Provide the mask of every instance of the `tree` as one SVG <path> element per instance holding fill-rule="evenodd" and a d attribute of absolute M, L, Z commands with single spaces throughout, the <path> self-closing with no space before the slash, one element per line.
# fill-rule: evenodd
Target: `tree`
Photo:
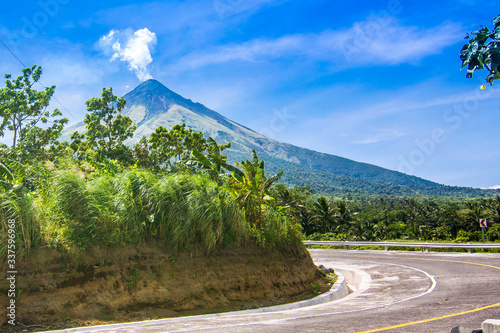
<path fill-rule="evenodd" d="M 86 101 L 87 109 L 91 113 L 86 115 L 84 120 L 86 131 L 83 135 L 75 131 L 71 136 L 72 141 L 72 148 L 79 153 L 80 157 L 83 157 L 88 149 L 95 150 L 105 158 L 127 161 L 130 157 L 131 153 L 129 148 L 123 144 L 125 140 L 132 137 L 136 127 L 130 117 L 121 115 L 121 113 L 127 101 L 122 97 L 119 98 L 113 94 L 112 88 L 107 89 L 103 88 L 100 98 L 92 98 Z"/>
<path fill-rule="evenodd" d="M 55 91 L 55 86 L 47 87 L 41 91 L 33 90 L 33 85 L 39 81 L 42 74 L 42 67 L 34 65 L 22 70 L 22 75 L 11 81 L 11 74 L 5 74 L 5 80 L 6 87 L 0 90 L 0 136 L 4 136 L 5 128 L 13 132 L 12 147 L 14 150 L 20 146 L 31 147 L 31 153 L 40 152 L 44 147 L 51 143 L 56 143 L 57 138 L 61 135 L 63 127 L 69 121 L 65 118 L 52 120 L 53 126 L 44 129 L 37 126 L 40 123 L 47 124 L 51 117 L 61 116 L 60 111 L 56 109 L 51 112 L 47 111 L 51 99 Z"/>
<path fill-rule="evenodd" d="M 187 129 L 185 122 L 182 125 L 176 124 L 169 130 L 162 126 L 159 126 L 151 135 L 149 141 L 151 152 L 151 157 L 155 162 L 157 168 L 166 168 L 172 171 L 179 162 L 186 162 L 192 157 L 191 152 L 194 150 L 201 152 L 205 151 L 208 147 L 207 141 L 204 137 L 202 132 L 196 132 L 191 129 Z"/>
<path fill-rule="evenodd" d="M 467 34 L 468 35 L 464 38 L 470 41 L 462 47 L 460 58 L 462 61 L 462 68 L 468 66 L 466 78 L 472 78 L 474 71 L 486 68 L 489 73 L 485 81 L 492 85 L 495 80 L 500 79 L 500 14 L 492 20 L 494 27 L 492 31 L 485 27 Z"/>
<path fill-rule="evenodd" d="M 329 227 L 330 231 L 333 224 L 335 217 L 335 209 L 330 202 L 327 202 L 325 197 L 320 197 L 317 201 L 313 203 L 313 212 L 314 216 L 313 217 L 315 221 L 321 221 L 323 225 L 323 232 L 326 233 Z"/>
<path fill-rule="evenodd" d="M 347 202 L 343 201 L 339 201 L 337 205 L 338 214 L 334 215 L 337 223 L 337 229 L 341 232 L 345 232 L 349 230 L 349 225 L 352 218 L 352 216 L 349 208 L 348 207 Z"/>

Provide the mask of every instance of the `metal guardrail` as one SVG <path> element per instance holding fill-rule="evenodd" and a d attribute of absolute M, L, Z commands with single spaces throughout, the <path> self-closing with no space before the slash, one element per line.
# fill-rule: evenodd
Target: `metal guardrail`
<path fill-rule="evenodd" d="M 314 245 L 326 245 L 345 246 L 349 250 L 351 246 L 372 246 L 385 247 L 385 250 L 388 252 L 390 247 L 402 247 L 425 248 L 426 252 L 430 252 L 430 248 L 455 248 L 468 249 L 468 253 L 473 253 L 474 249 L 500 249 L 500 243 L 491 244 L 466 244 L 444 243 L 415 243 L 393 242 L 360 242 L 338 241 L 304 241 L 304 244 L 310 248 Z"/>

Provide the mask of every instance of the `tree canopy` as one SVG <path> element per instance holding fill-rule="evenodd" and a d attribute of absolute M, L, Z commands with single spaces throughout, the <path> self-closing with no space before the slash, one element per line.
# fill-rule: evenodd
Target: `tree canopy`
<path fill-rule="evenodd" d="M 34 65 L 33 66 L 22 69 L 22 74 L 15 79 L 11 79 L 11 74 L 5 74 L 5 88 L 0 89 L 0 136 L 3 137 L 8 129 L 12 135 L 12 149 L 22 147 L 30 152 L 32 157 L 40 154 L 47 145 L 51 144 L 55 146 L 58 144 L 57 140 L 61 135 L 63 127 L 69 121 L 65 118 L 56 118 L 62 114 L 57 108 L 52 111 L 47 110 L 51 99 L 55 92 L 55 86 L 45 87 L 45 90 L 37 90 L 32 87 L 39 82 L 42 74 L 42 67 Z M 46 126 L 40 127 L 39 125 L 49 123 L 49 119 L 53 126 Z"/>
<path fill-rule="evenodd" d="M 500 79 L 500 14 L 493 19 L 493 29 L 491 30 L 487 27 L 481 26 L 481 29 L 469 33 L 464 39 L 468 39 L 468 43 L 464 45 L 460 53 L 460 58 L 462 61 L 462 68 L 467 67 L 466 78 L 472 78 L 474 71 L 486 68 L 489 73 L 486 79 L 486 81 L 492 85 L 495 80 Z"/>

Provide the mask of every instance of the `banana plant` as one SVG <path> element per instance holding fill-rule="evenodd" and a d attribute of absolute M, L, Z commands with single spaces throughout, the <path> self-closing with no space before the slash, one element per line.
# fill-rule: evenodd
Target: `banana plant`
<path fill-rule="evenodd" d="M 234 187 L 237 194 L 237 201 L 239 205 L 245 209 L 247 220 L 257 226 L 261 224 L 262 220 L 263 212 L 262 210 L 264 202 L 272 200 L 268 193 L 272 185 L 282 177 L 283 171 L 269 178 L 265 176 L 265 162 L 259 160 L 255 149 L 254 148 L 252 161 L 247 160 L 235 164 L 243 169 L 243 177 L 239 178 L 234 177 L 236 180 Z"/>
<path fill-rule="evenodd" d="M 226 163 L 227 156 L 221 154 L 221 150 L 230 147 L 230 144 L 221 146 L 217 144 L 217 143 L 213 138 L 209 137 L 207 140 L 209 145 L 207 157 L 200 152 L 196 150 L 192 150 L 192 154 L 201 165 L 204 169 L 209 170 L 210 174 L 215 180 L 219 182 L 221 174 L 223 176 L 223 168 L 229 171 L 233 176 L 236 180 L 242 182 L 244 176 L 243 172 L 236 167 Z"/>
<path fill-rule="evenodd" d="M 6 160 L 5 163 L 0 162 L 0 189 L 3 193 L 8 192 L 18 192 L 22 187 L 23 180 L 24 178 L 24 174 L 22 166 L 18 163 L 14 161 L 10 160 Z"/>
<path fill-rule="evenodd" d="M 0 163 L 0 185 L 6 192 L 9 188 L 10 190 L 11 185 L 14 181 L 14 177 L 8 168 L 2 163 Z"/>

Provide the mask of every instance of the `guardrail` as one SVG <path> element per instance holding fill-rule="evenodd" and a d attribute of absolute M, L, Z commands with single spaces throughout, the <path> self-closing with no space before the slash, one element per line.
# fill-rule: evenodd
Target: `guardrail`
<path fill-rule="evenodd" d="M 500 243 L 492 244 L 466 244 L 444 243 L 415 243 L 393 242 L 360 242 L 338 241 L 304 241 L 304 244 L 310 248 L 314 245 L 326 245 L 345 246 L 349 250 L 351 246 L 372 246 L 385 247 L 385 250 L 388 252 L 390 247 L 402 247 L 425 248 L 426 252 L 430 252 L 430 248 L 455 248 L 468 249 L 468 253 L 473 253 L 474 249 L 500 249 Z"/>

